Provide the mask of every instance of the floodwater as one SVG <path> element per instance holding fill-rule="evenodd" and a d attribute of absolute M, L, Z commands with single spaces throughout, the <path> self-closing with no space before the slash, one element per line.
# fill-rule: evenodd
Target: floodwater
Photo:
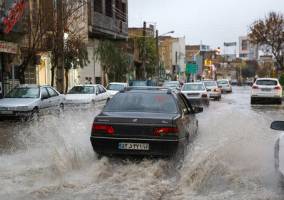
<path fill-rule="evenodd" d="M 284 200 L 284 191 L 278 183 L 278 178 L 275 172 L 273 154 L 275 141 L 279 133 L 269 129 L 272 120 L 284 120 L 284 106 L 250 106 L 250 88 L 241 88 L 235 87 L 233 94 L 224 95 L 220 102 L 211 102 L 210 106 L 197 116 L 199 120 L 199 132 L 193 143 L 189 147 L 182 167 L 177 168 L 173 160 L 153 159 L 135 160 L 124 160 L 117 158 L 103 158 L 99 160 L 93 151 L 89 139 L 92 121 L 97 112 L 79 111 L 68 111 L 61 117 L 49 115 L 43 117 L 38 121 L 28 123 L 8 122 L 0 122 L 0 200 L 30 200 L 34 199 L 69 200 L 83 200 L 136 199 L 147 200 L 166 199 L 181 200 L 185 199 L 194 200 L 218 200 L 223 199 L 246 200 Z"/>

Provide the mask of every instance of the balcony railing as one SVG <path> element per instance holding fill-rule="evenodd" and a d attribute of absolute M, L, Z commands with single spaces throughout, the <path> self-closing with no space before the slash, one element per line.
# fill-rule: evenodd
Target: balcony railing
<path fill-rule="evenodd" d="M 90 26 L 91 24 L 91 30 L 89 30 L 91 34 L 108 36 L 113 37 L 121 38 L 122 39 L 127 38 L 128 34 L 128 25 L 127 23 L 117 19 L 113 17 L 109 17 L 97 12 L 92 12 L 92 16 Z"/>

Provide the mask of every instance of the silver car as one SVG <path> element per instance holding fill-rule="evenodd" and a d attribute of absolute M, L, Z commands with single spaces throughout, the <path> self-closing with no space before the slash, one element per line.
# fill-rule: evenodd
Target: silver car
<path fill-rule="evenodd" d="M 108 100 L 110 99 L 110 95 L 107 91 L 102 85 L 97 84 L 95 85 L 78 85 L 73 87 L 65 96 L 65 101 L 64 103 L 67 107 L 72 108 L 77 108 L 75 107 L 82 108 L 92 108 L 94 104 L 95 105 L 99 107 L 103 107 Z"/>
<path fill-rule="evenodd" d="M 218 87 L 220 88 L 222 93 L 232 93 L 232 87 L 229 81 L 230 80 L 224 79 L 220 80 L 218 80 L 217 83 L 218 83 Z"/>
<path fill-rule="evenodd" d="M 60 94 L 57 90 L 49 86 L 27 85 L 20 85 L 11 90 L 3 99 L 0 99 L 0 118 L 6 120 L 4 119 L 17 118 L 26 118 L 24 119 L 30 118 L 39 113 L 44 113 L 44 111 L 61 110 L 64 108 L 64 96 Z"/>
<path fill-rule="evenodd" d="M 206 80 L 204 81 L 203 81 L 208 93 L 209 93 L 210 98 L 214 98 L 212 99 L 217 100 L 219 101 L 221 98 L 221 90 L 222 89 L 218 88 L 217 82 L 213 80 Z"/>
<path fill-rule="evenodd" d="M 203 82 L 197 82 L 193 83 L 188 83 L 184 84 L 181 90 L 181 91 L 192 104 L 202 104 L 209 105 L 209 95 Z"/>

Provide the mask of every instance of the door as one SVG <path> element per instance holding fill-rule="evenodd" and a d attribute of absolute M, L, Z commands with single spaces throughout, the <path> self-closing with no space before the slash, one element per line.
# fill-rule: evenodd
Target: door
<path fill-rule="evenodd" d="M 46 87 L 47 90 L 49 94 L 50 98 L 50 107 L 57 108 L 60 106 L 61 102 L 61 98 L 57 92 L 52 88 L 50 87 Z"/>
<path fill-rule="evenodd" d="M 182 123 L 184 127 L 185 131 L 186 129 L 186 134 L 189 134 L 189 137 L 193 136 L 196 132 L 196 119 L 194 114 L 192 114 L 193 112 L 192 107 L 188 105 L 187 101 L 183 95 L 179 94 L 178 95 L 178 100 L 181 108 L 182 116 Z"/>
<path fill-rule="evenodd" d="M 47 111 L 47 110 L 50 106 L 50 97 L 48 92 L 46 88 L 44 87 L 42 87 L 41 90 L 41 98 L 40 109 L 45 112 Z"/>

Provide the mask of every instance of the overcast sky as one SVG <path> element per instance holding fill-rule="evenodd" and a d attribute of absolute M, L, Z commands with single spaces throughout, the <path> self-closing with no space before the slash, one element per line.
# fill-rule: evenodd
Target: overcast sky
<path fill-rule="evenodd" d="M 284 0 L 129 0 L 129 27 L 141 27 L 144 21 L 154 23 L 156 23 L 161 34 L 173 30 L 176 32 L 172 36 L 186 36 L 186 40 L 188 44 L 199 44 L 201 43 L 210 45 L 213 48 L 223 45 L 223 42 L 238 42 L 238 36 L 245 35 L 248 31 L 249 25 L 259 18 L 263 18 L 268 12 L 273 11 L 282 12 L 284 15 Z"/>

